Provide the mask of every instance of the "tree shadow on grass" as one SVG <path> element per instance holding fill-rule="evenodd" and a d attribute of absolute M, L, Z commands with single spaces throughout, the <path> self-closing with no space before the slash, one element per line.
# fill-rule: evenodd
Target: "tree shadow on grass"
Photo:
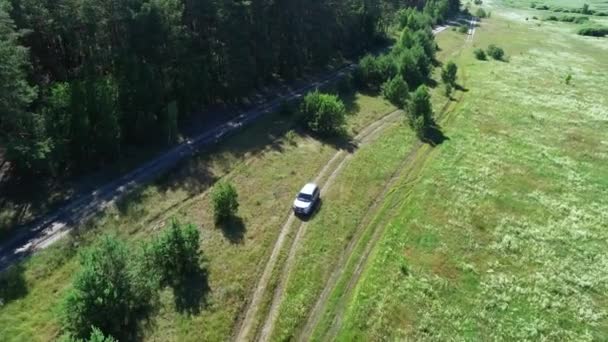
<path fill-rule="evenodd" d="M 242 243 L 246 229 L 244 222 L 242 218 L 237 216 L 232 216 L 223 222 L 217 223 L 218 228 L 220 228 L 225 238 L 229 240 L 230 243 L 234 244 L 238 244 Z"/>
<path fill-rule="evenodd" d="M 463 92 L 468 92 L 469 90 L 470 89 L 466 88 L 463 86 L 459 84 L 455 83 L 454 86 L 455 89 Z"/>
<path fill-rule="evenodd" d="M 200 313 L 201 307 L 207 306 L 207 296 L 211 289 L 208 280 L 208 274 L 207 270 L 199 266 L 197 269 L 185 277 L 172 287 L 174 297 L 174 301 L 176 309 L 179 313 L 192 315 Z"/>
<path fill-rule="evenodd" d="M 0 307 L 16 299 L 26 296 L 28 292 L 27 284 L 24 275 L 25 269 L 21 263 L 18 263 L 4 270 L 0 274 Z"/>
<path fill-rule="evenodd" d="M 449 139 L 442 131 L 440 126 L 434 122 L 425 128 L 424 135 L 420 138 L 423 142 L 428 144 L 433 147 L 437 146 Z"/>

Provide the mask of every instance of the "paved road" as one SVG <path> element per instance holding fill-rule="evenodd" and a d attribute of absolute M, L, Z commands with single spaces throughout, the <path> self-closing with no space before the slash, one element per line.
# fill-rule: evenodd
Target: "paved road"
<path fill-rule="evenodd" d="M 72 228 L 85 221 L 109 206 L 119 199 L 135 189 L 154 180 L 160 175 L 173 167 L 179 162 L 190 157 L 202 148 L 213 144 L 263 116 L 277 110 L 282 102 L 296 100 L 304 96 L 309 90 L 320 87 L 343 77 L 354 70 L 356 64 L 349 64 L 334 72 L 306 85 L 292 91 L 287 95 L 275 99 L 250 110 L 244 112 L 231 120 L 207 130 L 198 135 L 185 141 L 125 175 L 91 192 L 77 197 L 59 209 L 25 228 L 16 236 L 0 245 L 0 272 L 14 262 L 49 246 L 70 232 Z"/>

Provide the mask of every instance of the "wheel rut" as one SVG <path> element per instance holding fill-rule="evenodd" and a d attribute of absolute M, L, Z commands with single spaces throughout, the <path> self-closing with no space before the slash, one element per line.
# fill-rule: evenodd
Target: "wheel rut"
<path fill-rule="evenodd" d="M 262 329 L 257 337 L 261 339 L 268 339 L 272 330 L 272 326 L 277 315 L 280 302 L 289 271 L 295 260 L 295 255 L 307 223 L 300 221 L 294 225 L 296 218 L 291 212 L 281 228 L 279 235 L 274 245 L 271 253 L 251 297 L 239 326 L 238 331 L 234 336 L 234 341 L 242 341 L 251 340 L 256 326 L 256 319 L 259 315 L 259 310 L 270 283 L 273 271 L 276 267 L 281 253 L 288 237 L 296 229 L 296 235 L 289 247 L 288 256 L 282 270 L 282 275 L 277 286 L 273 291 L 273 298 L 270 310 L 265 317 Z M 314 181 L 321 186 L 321 193 L 327 190 L 353 154 L 343 150 L 339 150 L 334 155 L 321 169 Z M 395 111 L 386 115 L 382 118 L 369 125 L 352 139 L 355 145 L 360 146 L 367 143 L 386 127 L 395 121 L 402 111 Z"/>

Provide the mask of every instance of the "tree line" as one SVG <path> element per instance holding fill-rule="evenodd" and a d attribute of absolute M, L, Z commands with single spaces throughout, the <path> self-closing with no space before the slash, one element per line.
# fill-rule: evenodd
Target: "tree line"
<path fill-rule="evenodd" d="M 54 175 L 83 172 L 114 161 L 128 148 L 153 144 L 159 145 L 175 143 L 178 135 L 178 123 L 192 113 L 214 104 L 238 102 L 256 89 L 279 79 L 292 80 L 308 70 L 320 68 L 336 59 L 355 56 L 369 50 L 379 42 L 395 19 L 403 21 L 403 15 L 394 18 L 400 7 L 417 8 L 431 22 L 440 22 L 459 6 L 458 0 L 405 1 L 399 0 L 346 0 L 342 1 L 298 0 L 102 0 L 0 0 L 0 88 L 0 143 L 7 148 L 7 156 L 21 173 Z"/>

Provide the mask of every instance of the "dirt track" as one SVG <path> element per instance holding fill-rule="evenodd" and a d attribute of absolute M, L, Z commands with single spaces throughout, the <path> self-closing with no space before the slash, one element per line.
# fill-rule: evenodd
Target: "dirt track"
<path fill-rule="evenodd" d="M 279 235 L 262 274 L 255 288 L 250 302 L 247 308 L 243 319 L 235 336 L 235 341 L 242 341 L 252 339 L 251 335 L 262 299 L 267 290 L 272 273 L 287 237 L 292 233 L 296 219 L 294 215 L 290 214 L 287 220 L 281 228 Z M 299 221 L 295 224 L 297 231 L 296 235 L 290 247 L 287 260 L 283 266 L 282 275 L 278 285 L 274 292 L 272 304 L 259 339 L 268 339 L 274 321 L 289 271 L 293 263 L 296 251 L 305 228 L 306 222 Z M 344 150 L 340 150 L 326 163 L 315 178 L 315 182 L 321 186 L 321 195 L 331 185 L 346 163 L 353 155 Z M 368 126 L 353 139 L 358 146 L 368 143 L 381 131 L 399 118 L 401 111 L 395 111 Z"/>
<path fill-rule="evenodd" d="M 304 341 L 310 338 L 323 315 L 330 295 L 342 275 L 348 263 L 352 253 L 365 231 L 365 227 L 373 220 L 372 216 L 376 211 L 377 205 L 394 186 L 397 179 L 405 179 L 408 185 L 411 181 L 411 177 L 415 175 L 416 170 L 420 170 L 430 157 L 433 150 L 429 145 L 417 144 L 409 154 L 388 183 L 385 189 L 368 210 L 360 225 L 357 229 L 353 238 L 341 256 L 339 261 L 325 285 L 323 291 L 317 300 L 304 327 L 297 336 L 297 341 Z M 375 224 L 375 228 L 369 241 L 365 244 L 363 252 L 355 262 L 353 271 L 335 309 L 332 313 L 333 318 L 330 329 L 322 340 L 334 340 L 342 323 L 342 318 L 348 301 L 356 284 L 357 284 L 372 251 L 383 234 L 385 225 L 383 221 Z M 473 41 L 477 23 L 476 17 L 469 21 L 469 33 L 465 38 L 465 42 L 469 43 Z M 449 110 L 449 102 L 442 109 L 441 120 L 444 125 L 448 122 L 454 109 Z M 466 82 L 466 74 L 463 73 L 463 82 Z M 393 207 L 390 211 L 394 211 L 397 207 Z"/>

